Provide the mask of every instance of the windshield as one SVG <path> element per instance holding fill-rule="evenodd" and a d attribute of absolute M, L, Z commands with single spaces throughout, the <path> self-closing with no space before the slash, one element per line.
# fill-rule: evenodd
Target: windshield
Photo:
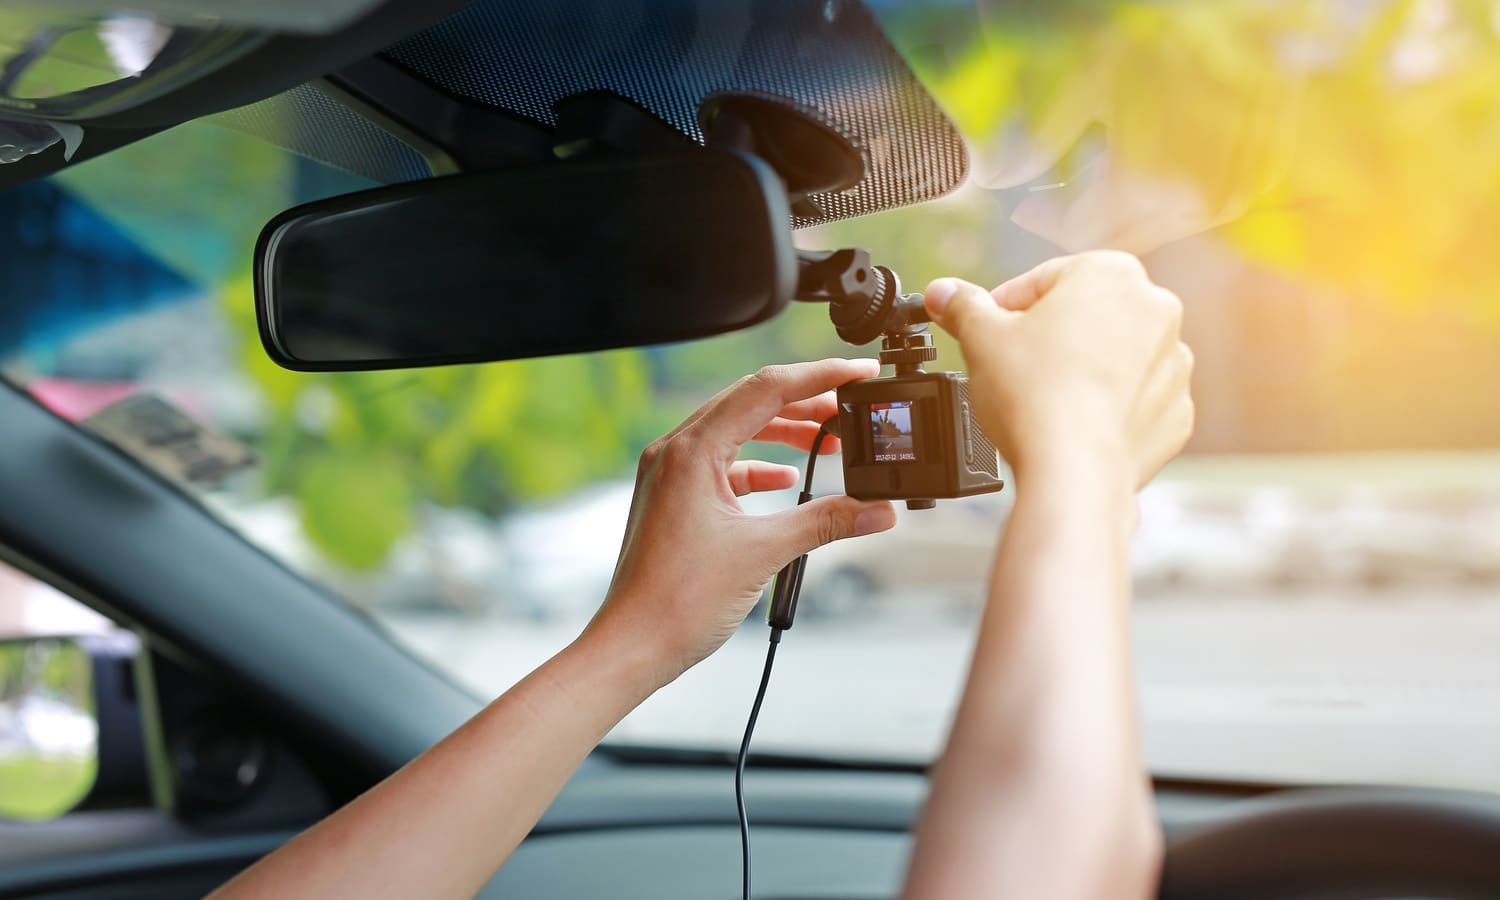
<path fill-rule="evenodd" d="M 1500 789 L 1500 342 L 1500 258 L 1489 247 L 1500 219 L 1500 18 L 1492 4 L 1289 2 L 922 5 L 878 10 L 893 40 L 969 140 L 973 166 L 965 187 L 937 202 L 799 231 L 802 247 L 864 246 L 917 287 L 944 273 L 994 284 L 1054 254 L 1107 245 L 1134 251 L 1186 304 L 1185 338 L 1196 352 L 1197 430 L 1188 452 L 1142 493 L 1134 553 L 1134 634 L 1147 760 L 1157 775 L 1269 782 L 1396 782 Z M 762 365 L 861 352 L 838 343 L 824 308 L 801 304 L 745 333 L 674 346 L 489 365 L 376 373 L 294 374 L 268 362 L 255 331 L 248 260 L 259 226 L 289 205 L 369 185 L 251 137 L 202 122 L 178 128 L 0 197 L 0 350 L 6 374 L 60 414 L 80 420 L 131 394 L 153 392 L 250 448 L 256 461 L 195 486 L 207 505 L 251 540 L 384 623 L 392 636 L 489 698 L 569 642 L 604 596 L 624 529 L 637 453 L 722 386 Z M 788 635 L 757 733 L 757 749 L 823 757 L 927 763 L 940 750 L 965 669 L 984 573 L 1008 510 L 1009 491 L 903 514 L 893 532 L 832 545 L 811 555 L 797 627 Z M 737 746 L 765 647 L 765 627 L 755 615 L 725 649 L 652 698 L 610 736 L 613 742 L 723 751 Z M 794 491 L 749 498 L 752 513 L 793 504 Z M 837 458 L 819 465 L 819 491 L 840 489 Z M 801 454 L 752 445 L 760 457 L 802 465 Z M 940 337 L 940 367 L 962 367 L 955 347 Z"/>

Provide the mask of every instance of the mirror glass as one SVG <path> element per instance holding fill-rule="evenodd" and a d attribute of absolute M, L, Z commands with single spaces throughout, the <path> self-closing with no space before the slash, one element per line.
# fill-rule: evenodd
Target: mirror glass
<path fill-rule="evenodd" d="M 460 175 L 362 192 L 298 207 L 274 219 L 261 234 L 255 267 L 259 323 L 267 350 L 281 365 L 300 370 L 375 369 L 534 357 L 678 341 L 721 333 L 758 323 L 780 311 L 795 288 L 796 268 L 785 189 L 766 164 L 747 156 L 697 149 L 636 157 L 552 162 L 477 175 Z"/>
<path fill-rule="evenodd" d="M 0 818 L 47 821 L 72 809 L 92 788 L 97 770 L 97 732 L 91 664 L 87 651 L 72 639 L 38 638 L 0 642 Z"/>

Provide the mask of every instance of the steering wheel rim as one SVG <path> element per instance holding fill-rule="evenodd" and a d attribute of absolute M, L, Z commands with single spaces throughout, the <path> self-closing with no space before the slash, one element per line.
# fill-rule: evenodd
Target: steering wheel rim
<path fill-rule="evenodd" d="M 1198 827 L 1174 837 L 1168 844 L 1159 897 L 1164 900 L 1288 900 L 1307 898 L 1357 898 L 1434 895 L 1464 900 L 1500 897 L 1500 797 L 1467 792 L 1400 788 L 1292 790 L 1241 802 L 1229 819 Z"/>

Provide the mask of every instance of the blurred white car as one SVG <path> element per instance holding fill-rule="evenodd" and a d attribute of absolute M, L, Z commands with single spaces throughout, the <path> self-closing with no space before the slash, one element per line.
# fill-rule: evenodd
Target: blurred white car
<path fill-rule="evenodd" d="M 632 481 L 620 480 L 591 485 L 554 504 L 521 510 L 502 520 L 499 531 L 512 563 L 504 612 L 542 621 L 585 617 L 598 607 L 612 578 L 629 511 L 634 485 Z"/>
<path fill-rule="evenodd" d="M 1213 484 L 1200 481 L 1161 481 L 1148 486 L 1140 495 L 1141 520 L 1132 555 L 1137 588 L 1142 595 L 1178 592 L 1204 596 L 1250 592 L 1266 598 L 1324 593 L 1354 597 L 1385 588 L 1492 583 L 1500 579 L 1500 497 L 1475 494 L 1456 497 L 1416 490 L 1379 491 L 1359 481 L 1340 483 L 1331 476 L 1312 486 L 1293 487 L 1274 483 Z"/>
<path fill-rule="evenodd" d="M 613 577 L 634 491 L 634 481 L 622 479 L 590 485 L 553 504 L 519 511 L 501 522 L 500 529 L 511 565 L 505 612 L 539 621 L 580 619 L 592 614 L 601 603 Z M 793 506 L 797 497 L 794 490 L 750 494 L 739 499 L 748 514 L 766 514 Z"/>
<path fill-rule="evenodd" d="M 1163 481 L 1150 484 L 1139 494 L 1139 524 L 1131 549 L 1132 574 L 1138 597 L 1189 591 L 1207 596 L 1242 591 L 1269 591 L 1293 578 L 1294 561 L 1287 553 L 1292 536 L 1291 525 L 1299 517 L 1294 498 L 1276 487 L 1228 495 L 1219 490 L 1209 494 L 1193 483 Z"/>
<path fill-rule="evenodd" d="M 1322 578 L 1329 582 L 1375 588 L 1403 585 L 1450 585 L 1491 581 L 1500 575 L 1500 564 L 1495 555 L 1500 546 L 1495 527 L 1500 521 L 1494 506 L 1474 497 L 1458 504 L 1435 497 L 1382 498 L 1363 491 L 1353 491 L 1327 513 L 1316 534 L 1304 531 L 1304 540 L 1315 540 L 1322 551 Z"/>

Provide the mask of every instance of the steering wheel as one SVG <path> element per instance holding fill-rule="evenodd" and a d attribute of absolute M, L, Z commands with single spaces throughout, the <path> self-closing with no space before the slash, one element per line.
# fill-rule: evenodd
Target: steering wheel
<path fill-rule="evenodd" d="M 1162 900 L 1304 900 L 1336 898 L 1444 897 L 1453 900 L 1479 900 L 1500 897 L 1500 798 L 1472 793 L 1414 789 L 1323 789 L 1281 793 L 1243 802 L 1232 819 L 1193 829 L 1169 841 L 1159 896 Z"/>

